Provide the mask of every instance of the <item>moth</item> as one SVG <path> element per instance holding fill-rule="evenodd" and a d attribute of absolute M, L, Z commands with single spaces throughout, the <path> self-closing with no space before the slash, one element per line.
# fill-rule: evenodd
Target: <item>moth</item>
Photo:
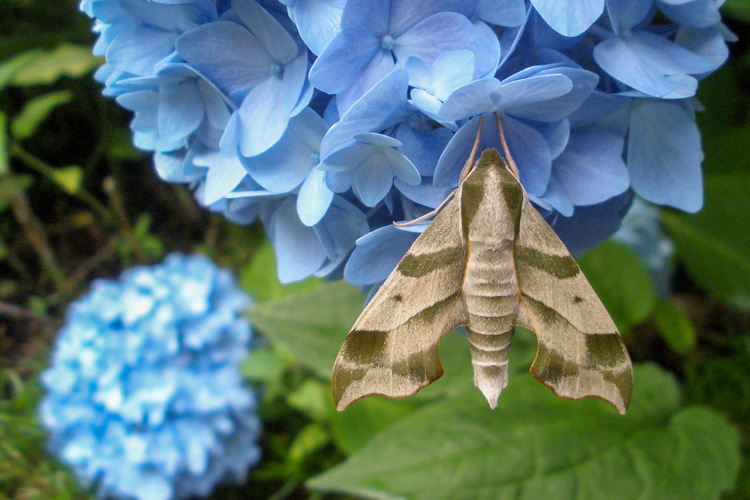
<path fill-rule="evenodd" d="M 516 325 L 535 331 L 539 345 L 530 373 L 560 397 L 576 400 L 593 395 L 609 402 L 623 415 L 630 402 L 633 383 L 631 362 L 616 326 L 564 244 L 529 201 L 500 130 L 507 164 L 495 149 L 484 150 L 474 166 L 479 137 L 461 175 L 459 187 L 446 202 L 367 305 L 346 338 L 333 366 L 332 393 L 339 412 L 356 400 L 375 393 L 393 398 L 409 397 L 444 374 L 438 351 L 439 339 L 458 326 L 465 326 L 474 372 L 474 382 L 494 410 L 500 393 L 508 384 L 508 353 Z"/>

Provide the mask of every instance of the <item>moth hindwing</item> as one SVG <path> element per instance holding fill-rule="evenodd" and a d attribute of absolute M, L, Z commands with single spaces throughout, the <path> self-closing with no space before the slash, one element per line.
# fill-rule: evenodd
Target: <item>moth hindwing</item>
<path fill-rule="evenodd" d="M 608 401 L 621 413 L 625 413 L 632 393 L 632 368 L 628 354 L 613 321 L 562 242 L 530 202 L 522 186 L 495 149 L 486 150 L 458 188 L 456 195 L 420 235 L 363 311 L 344 342 L 333 367 L 333 396 L 339 411 L 366 395 L 379 394 L 392 398 L 409 397 L 441 376 L 443 371 L 438 355 L 438 340 L 457 326 L 465 325 L 474 371 L 474 381 L 493 409 L 508 380 L 508 353 L 515 326 L 523 326 L 537 333 L 538 349 L 530 373 L 560 396 L 571 400 L 594 396 Z"/>

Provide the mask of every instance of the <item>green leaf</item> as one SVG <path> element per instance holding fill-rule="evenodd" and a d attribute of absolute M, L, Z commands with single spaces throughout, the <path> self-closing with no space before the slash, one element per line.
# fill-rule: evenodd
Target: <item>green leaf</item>
<path fill-rule="evenodd" d="M 299 464 L 311 455 L 325 446 L 330 441 L 330 437 L 326 430 L 318 424 L 310 424 L 302 429 L 297 435 L 291 445 L 289 451 L 289 461 L 294 465 Z"/>
<path fill-rule="evenodd" d="M 327 283 L 320 282 L 304 290 L 275 300 L 271 300 L 254 305 L 248 314 L 256 329 L 275 346 L 284 352 L 290 353 L 298 362 L 308 367 L 319 376 L 330 379 L 333 363 L 346 335 L 362 310 L 364 296 L 354 287 L 344 282 Z"/>
<path fill-rule="evenodd" d="M 11 83 L 16 86 L 49 85 L 64 76 L 77 78 L 87 74 L 103 63 L 103 59 L 93 55 L 90 46 L 63 44 L 51 51 L 38 55 L 31 59 L 16 72 L 11 79 Z"/>
<path fill-rule="evenodd" d="M 695 215 L 688 215 L 671 211 L 663 211 L 662 219 L 677 248 L 678 255 L 692 278 L 713 296 L 745 311 L 750 311 L 750 225 L 747 215 L 750 211 L 750 174 L 729 173 L 710 176 L 705 181 L 705 205 L 702 211 Z"/>
<path fill-rule="evenodd" d="M 702 166 L 705 174 L 736 172 L 746 172 L 750 167 L 750 156 L 739 154 L 738 145 L 750 143 L 750 116 L 741 97 L 740 86 L 737 76 L 739 72 L 731 65 L 726 65 L 701 82 L 698 98 L 705 107 L 705 111 L 697 114 L 696 118 L 700 128 L 705 159 Z"/>
<path fill-rule="evenodd" d="M 0 90 L 5 88 L 16 73 L 18 73 L 21 69 L 40 57 L 45 53 L 41 50 L 37 49 L 33 49 L 22 53 L 10 59 L 0 63 Z"/>
<path fill-rule="evenodd" d="M 647 318 L 654 304 L 654 297 L 650 275 L 639 259 L 630 249 L 623 245 L 610 240 L 590 250 L 579 260 L 579 264 L 589 281 L 608 311 L 620 331 L 625 332 Z"/>
<path fill-rule="evenodd" d="M 256 300 L 260 302 L 276 299 L 310 288 L 317 284 L 321 281 L 313 277 L 301 282 L 283 285 L 279 282 L 276 272 L 277 267 L 273 249 L 267 240 L 259 246 L 249 264 L 242 269 L 239 278 L 240 286 Z"/>
<path fill-rule="evenodd" d="M 551 392 L 529 376 L 505 389 L 498 410 L 491 412 L 478 392 L 439 401 L 424 407 L 374 436 L 365 446 L 341 464 L 310 480 L 308 487 L 325 492 L 336 492 L 364 498 L 425 500 L 530 499 L 576 500 L 580 499 L 701 500 L 717 499 L 734 484 L 739 464 L 739 436 L 722 416 L 706 408 L 679 408 L 679 389 L 674 377 L 653 365 L 636 367 L 636 390 L 630 411 L 624 418 L 603 402 L 592 399 L 574 402 L 555 398 Z"/>
<path fill-rule="evenodd" d="M 318 421 L 323 421 L 327 420 L 331 413 L 332 407 L 332 398 L 330 389 L 330 385 L 325 385 L 318 381 L 313 379 L 307 379 L 293 392 L 287 398 L 287 402 L 289 406 L 302 412 L 312 419 Z"/>
<path fill-rule="evenodd" d="M 7 116 L 4 112 L 0 111 L 0 176 L 8 173 L 9 171 L 8 137 L 7 134 Z"/>
<path fill-rule="evenodd" d="M 55 169 L 51 172 L 51 179 L 64 191 L 69 194 L 74 195 L 80 191 L 84 174 L 82 168 L 75 166 L 68 166 Z"/>
<path fill-rule="evenodd" d="M 658 330 L 662 338 L 672 350 L 679 354 L 685 354 L 694 348 L 697 340 L 697 335 L 694 327 L 689 317 L 680 309 L 670 302 L 663 300 L 657 300 L 654 310 L 654 316 Z"/>
<path fill-rule="evenodd" d="M 729 0 L 721 7 L 724 14 L 745 22 L 750 22 L 750 3 L 746 0 Z"/>
<path fill-rule="evenodd" d="M 31 137 L 35 132 L 38 127 L 52 112 L 57 107 L 68 102 L 72 99 L 72 93 L 66 90 L 44 94 L 34 98 L 28 101 L 22 110 L 20 114 L 14 117 L 11 124 L 11 134 L 18 140 L 22 140 Z"/>
<path fill-rule="evenodd" d="M 254 350 L 249 354 L 243 362 L 240 369 L 243 376 L 253 381 L 268 383 L 279 383 L 287 366 L 287 361 L 274 350 L 269 347 L 263 347 Z"/>

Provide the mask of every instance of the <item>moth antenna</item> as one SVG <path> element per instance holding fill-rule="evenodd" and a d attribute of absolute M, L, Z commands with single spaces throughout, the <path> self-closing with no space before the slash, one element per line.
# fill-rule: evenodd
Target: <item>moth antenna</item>
<path fill-rule="evenodd" d="M 504 134 L 502 126 L 500 117 L 497 111 L 494 112 L 498 126 L 499 135 L 503 150 L 508 163 L 509 167 L 511 171 L 517 179 L 520 179 L 518 169 L 510 153 Z"/>
<path fill-rule="evenodd" d="M 473 147 L 470 155 L 463 167 L 459 179 L 459 185 L 461 184 L 468 174 L 473 166 L 475 157 L 478 150 L 479 145 L 481 138 L 482 129 L 485 116 L 483 114 L 480 118 L 479 126 Z"/>
<path fill-rule="evenodd" d="M 446 204 L 452 199 L 457 191 L 455 188 L 440 204 L 440 205 L 430 212 L 408 222 L 401 223 L 393 221 L 393 225 L 400 227 L 407 227 L 423 221 L 435 216 L 439 211 L 443 209 Z"/>

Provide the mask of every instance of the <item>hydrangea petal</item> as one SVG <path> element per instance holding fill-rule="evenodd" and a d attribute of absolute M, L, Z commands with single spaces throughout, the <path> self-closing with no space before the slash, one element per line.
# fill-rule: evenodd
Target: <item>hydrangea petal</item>
<path fill-rule="evenodd" d="M 703 157 L 699 131 L 693 116 L 681 103 L 645 99 L 640 101 L 632 108 L 630 125 L 631 124 L 627 158 L 631 179 L 631 184 L 636 193 L 646 200 L 654 203 L 668 205 L 689 212 L 696 212 L 702 207 L 703 199 L 701 164 Z"/>
<path fill-rule="evenodd" d="M 174 140 L 184 138 L 197 129 L 205 115 L 205 107 L 202 96 L 194 82 L 185 82 L 162 93 L 158 108 L 158 125 L 159 135 L 168 140 Z"/>
<path fill-rule="evenodd" d="M 286 65 L 297 57 L 299 51 L 296 43 L 289 33 L 266 10 L 253 0 L 232 0 L 232 7 L 242 21 L 263 46 L 272 59 L 279 65 Z"/>
<path fill-rule="evenodd" d="M 339 33 L 319 56 L 310 69 L 309 78 L 316 88 L 331 94 L 336 94 L 352 86 L 359 74 L 363 72 L 380 49 L 380 40 L 368 31 L 360 27 L 352 27 Z"/>
<path fill-rule="evenodd" d="M 605 0 L 531 0 L 531 3 L 544 20 L 555 30 L 565 36 L 572 37 L 579 35 L 588 29 L 599 17 L 603 12 Z"/>
<path fill-rule="evenodd" d="M 349 283 L 360 286 L 381 282 L 385 280 L 415 240 L 418 235 L 401 230 L 394 226 L 389 225 L 371 232 L 357 241 L 357 245 L 345 267 L 344 276 Z"/>
<path fill-rule="evenodd" d="M 298 218 L 296 204 L 293 199 L 286 199 L 275 211 L 270 221 L 270 234 L 273 244 L 277 260 L 277 270 L 279 281 L 285 284 L 301 280 L 308 277 L 317 271 L 324 264 L 326 257 L 326 253 L 313 228 L 304 225 Z M 305 255 L 305 259 L 299 259 L 299 255 Z"/>
<path fill-rule="evenodd" d="M 474 15 L 480 19 L 491 24 L 507 27 L 513 27 L 521 25 L 526 17 L 526 8 L 524 0 L 477 0 L 475 8 Z"/>
<path fill-rule="evenodd" d="M 721 15 L 719 8 L 723 2 L 715 0 L 695 0 L 677 5 L 662 2 L 660 9 L 670 20 L 682 26 L 690 28 L 706 28 L 714 26 L 721 22 Z"/>
<path fill-rule="evenodd" d="M 354 181 L 353 188 L 355 193 L 365 205 L 372 207 L 382 200 L 389 191 L 392 185 L 393 175 L 391 168 L 385 156 L 381 154 L 374 154 L 369 156 L 366 163 L 359 168 L 357 175 Z"/>
<path fill-rule="evenodd" d="M 297 209 L 301 222 L 308 226 L 313 226 L 319 222 L 324 216 L 328 210 L 333 200 L 334 194 L 328 187 L 325 180 L 326 172 L 318 169 L 313 169 L 302 184 L 297 200 Z"/>
<path fill-rule="evenodd" d="M 221 90 L 227 94 L 259 84 L 269 77 L 269 68 L 275 63 L 258 39 L 249 31 L 238 24 L 226 21 L 219 21 L 201 26 L 182 35 L 175 41 L 178 54 L 204 75 Z"/>
<path fill-rule="evenodd" d="M 624 143 L 623 139 L 613 134 L 593 129 L 573 131 L 567 146 L 563 152 L 553 163 L 553 176 L 559 181 L 573 205 L 591 205 L 600 203 L 627 190 L 629 186 L 629 177 L 628 170 L 622 158 Z"/>
<path fill-rule="evenodd" d="M 145 76 L 153 75 L 158 64 L 174 52 L 174 43 L 175 35 L 170 32 L 146 26 L 139 26 L 119 34 L 112 42 L 107 50 L 106 55 L 108 61 L 133 74 Z"/>
<path fill-rule="evenodd" d="M 279 141 L 286 130 L 289 120 L 289 116 L 283 112 L 284 87 L 281 79 L 272 77 L 252 89 L 241 105 L 237 113 L 242 132 L 239 138 L 239 145 L 242 155 L 249 157 L 258 155 L 266 151 Z"/>
<path fill-rule="evenodd" d="M 247 172 L 240 161 L 237 157 L 229 158 L 225 157 L 221 152 L 216 151 L 195 157 L 194 163 L 199 166 L 209 167 L 206 179 L 203 197 L 203 202 L 208 205 L 212 204 L 224 197 L 228 193 L 237 187 L 247 175 Z"/>
<path fill-rule="evenodd" d="M 346 4 L 346 0 L 296 0 L 293 5 L 289 7 L 290 16 L 296 24 L 302 39 L 314 54 L 319 55 L 336 35 L 340 30 L 340 25 L 343 9 Z"/>

